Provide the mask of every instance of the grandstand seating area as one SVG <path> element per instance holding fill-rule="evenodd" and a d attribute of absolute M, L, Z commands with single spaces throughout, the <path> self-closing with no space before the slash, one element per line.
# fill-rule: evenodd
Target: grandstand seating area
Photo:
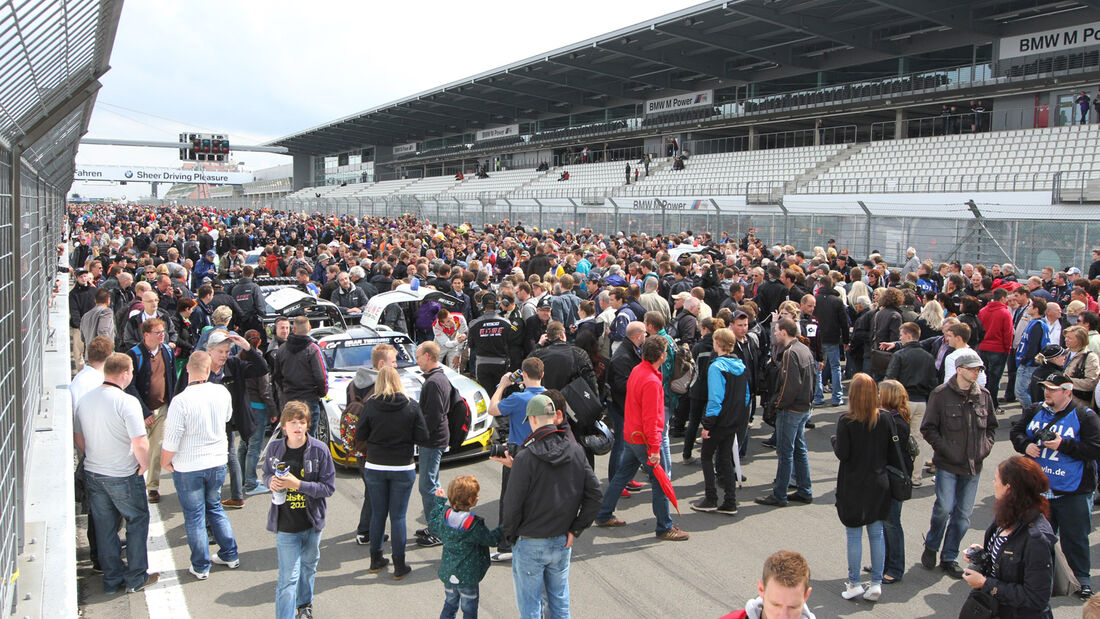
<path fill-rule="evenodd" d="M 290 200 L 339 199 L 410 197 L 421 199 L 575 198 L 598 201 L 606 196 L 755 195 L 775 196 L 786 193 L 981 190 L 1047 190 L 1055 186 L 1054 174 L 1061 171 L 1060 187 L 1085 188 L 1094 168 L 1100 170 L 1100 156 L 1094 146 L 1100 137 L 1100 124 L 917 138 L 866 143 L 744 151 L 691 156 L 682 171 L 673 170 L 671 159 L 659 158 L 652 161 L 649 176 L 629 185 L 625 184 L 625 161 L 560 166 L 541 173 L 533 168 L 492 172 L 486 180 L 470 175 L 462 181 L 446 176 L 307 188 L 288 195 Z M 570 181 L 557 180 L 566 169 L 570 174 Z"/>
<path fill-rule="evenodd" d="M 1100 132 L 1100 124 L 943 136 L 873 142 L 852 157 L 820 175 L 817 180 L 928 177 L 971 175 L 1036 175 L 1039 188 L 1050 189 L 1054 172 L 1080 173 L 1100 165 L 1096 145 Z"/>

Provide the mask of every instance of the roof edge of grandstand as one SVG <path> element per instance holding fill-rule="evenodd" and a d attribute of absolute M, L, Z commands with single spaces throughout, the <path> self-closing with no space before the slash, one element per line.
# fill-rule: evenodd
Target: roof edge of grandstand
<path fill-rule="evenodd" d="M 736 4 L 745 0 L 709 0 L 675 12 L 666 14 L 568 45 L 491 69 L 369 108 L 283 136 L 264 143 L 265 146 L 276 146 L 282 142 L 373 113 L 409 102 L 456 87 L 466 85 L 481 79 L 504 73 L 531 63 L 540 61 L 588 47 L 605 40 L 617 38 L 629 33 L 668 21 L 680 19 L 730 4 Z M 668 90 L 678 90 L 673 87 Z"/>

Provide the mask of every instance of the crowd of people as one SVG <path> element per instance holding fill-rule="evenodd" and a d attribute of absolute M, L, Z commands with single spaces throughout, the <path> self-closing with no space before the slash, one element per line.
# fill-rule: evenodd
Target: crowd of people
<path fill-rule="evenodd" d="M 446 291 L 456 302 L 426 316 L 383 316 L 381 322 L 410 334 L 424 385 L 418 397 L 409 396 L 396 369 L 398 350 L 381 343 L 348 386 L 347 403 L 366 493 L 355 541 L 370 548 L 370 571 L 405 578 L 406 512 L 415 486 L 425 524 L 413 536 L 419 546 L 442 546 L 443 616 L 476 615 L 479 583 L 492 561 L 511 561 L 520 617 L 569 616 L 568 569 L 573 541 L 589 528 L 629 526 L 614 514 L 618 501 L 643 488 L 638 469 L 650 484 L 655 536 L 667 542 L 691 539 L 673 520 L 664 487 L 685 467 L 701 466 L 705 491 L 689 505 L 697 511 L 737 515 L 742 462 L 750 456 L 748 429 L 757 416 L 775 432 L 759 446 L 777 451 L 777 474 L 758 504 L 778 508 L 816 499 L 804 434 L 821 406 L 844 407 L 834 435 L 837 516 L 847 531 L 848 583 L 841 596 L 875 601 L 905 576 L 903 504 L 930 473 L 936 497 L 920 560 L 924 568 L 964 580 L 975 590 L 965 604 L 999 605 L 1001 616 L 1051 617 L 1049 601 L 1058 576 L 1073 578 L 1078 597 L 1091 597 L 1089 538 L 1100 448 L 1100 418 L 1094 413 L 1100 372 L 1100 248 L 1087 269 L 1046 267 L 1030 278 L 1011 264 L 934 263 L 910 248 L 901 264 L 888 264 L 877 251 L 860 260 L 832 241 L 806 251 L 727 231 L 648 236 L 536 228 L 508 220 L 485 226 L 438 224 L 410 217 L 365 218 L 234 210 L 78 205 L 69 208 L 71 246 L 57 248 L 74 276 L 69 298 L 76 445 L 83 455 L 80 478 L 95 563 L 107 591 L 138 591 L 157 581 L 144 560 L 149 504 L 159 502 L 161 469 L 169 472 L 185 518 L 193 577 L 206 580 L 214 563 L 233 570 L 241 564 L 226 510 L 240 508 L 249 496 L 271 496 L 267 528 L 275 534 L 279 560 L 276 600 L 278 617 L 310 617 L 328 497 L 336 490 L 330 449 L 315 437 L 328 388 L 327 369 L 307 318 L 267 317 L 259 280 L 291 276 L 299 289 L 358 316 L 374 296 L 409 283 Z M 481 486 L 471 475 L 441 485 L 438 464 L 453 442 L 447 415 L 456 392 L 442 366 L 466 373 L 486 389 L 502 443 L 491 457 L 502 464 L 499 526 L 491 530 L 475 512 Z M 1018 455 L 994 466 L 995 516 L 983 545 L 988 561 L 959 566 L 960 543 L 970 523 L 983 467 L 1013 401 L 1022 407 L 1009 436 Z M 809 574 L 799 556 L 784 555 L 767 564 L 748 617 L 808 616 Z M 767 584 L 778 573 L 784 605 L 768 606 Z M 863 531 L 871 551 L 869 581 L 861 576 Z M 1069 574 L 1058 574 L 1055 549 L 1064 555 Z M 594 458 L 607 454 L 606 483 Z M 124 519 L 125 552 L 116 533 Z M 265 448 L 266 429 L 279 428 Z"/>

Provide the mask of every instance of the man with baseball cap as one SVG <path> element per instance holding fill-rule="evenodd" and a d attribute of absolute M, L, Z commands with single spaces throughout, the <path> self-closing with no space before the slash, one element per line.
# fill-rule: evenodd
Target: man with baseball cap
<path fill-rule="evenodd" d="M 1049 479 L 1050 489 L 1047 495 L 1050 507 L 1050 522 L 1055 533 L 1060 536 L 1062 549 L 1069 565 L 1081 586 L 1077 593 L 1080 598 L 1091 598 L 1089 534 L 1091 530 L 1091 497 L 1097 485 L 1095 460 L 1100 459 L 1100 419 L 1095 412 L 1073 398 L 1073 381 L 1057 372 L 1041 382 L 1044 394 L 1044 402 L 1024 410 L 1022 417 L 1012 427 L 1010 438 L 1016 451 L 1036 460 Z"/>
<path fill-rule="evenodd" d="M 932 391 L 927 400 L 925 415 L 920 430 L 925 439 L 931 445 L 934 454 L 936 499 L 921 561 L 926 570 L 936 567 L 936 554 L 940 553 L 939 567 L 953 578 L 961 578 L 963 571 L 956 560 L 962 537 L 969 527 L 983 462 L 992 449 L 998 424 L 990 393 L 977 382 L 984 365 L 978 353 L 966 349 L 956 359 L 956 374 Z"/>
<path fill-rule="evenodd" d="M 573 542 L 594 520 L 601 499 L 600 484 L 586 460 L 582 447 L 569 437 L 562 426 L 564 414 L 548 394 L 537 394 L 526 404 L 526 418 L 533 430 L 520 446 L 514 458 L 510 455 L 494 459 L 511 468 L 508 486 L 503 498 L 503 535 L 512 545 L 513 577 L 518 610 L 521 617 L 542 617 L 542 601 L 545 593 L 551 617 L 568 617 L 570 604 L 568 576 Z"/>

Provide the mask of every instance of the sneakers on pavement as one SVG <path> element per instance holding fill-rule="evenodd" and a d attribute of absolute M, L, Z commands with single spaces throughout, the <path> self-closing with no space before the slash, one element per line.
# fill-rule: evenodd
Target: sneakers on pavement
<path fill-rule="evenodd" d="M 930 570 L 934 568 L 936 564 L 936 551 L 927 548 L 922 552 L 921 559 L 921 563 L 924 568 Z"/>
<path fill-rule="evenodd" d="M 813 497 L 806 497 L 796 492 L 787 494 L 787 498 L 788 502 L 795 502 L 805 504 L 813 504 Z"/>
<path fill-rule="evenodd" d="M 201 580 L 206 580 L 209 575 L 209 571 L 200 572 L 196 571 L 194 567 L 189 567 L 188 570 L 196 579 Z"/>
<path fill-rule="evenodd" d="M 644 488 L 644 484 L 633 480 L 631 480 L 626 484 L 626 489 L 630 491 L 636 491 L 640 490 Z"/>
<path fill-rule="evenodd" d="M 626 521 L 615 517 L 612 517 L 607 520 L 603 521 L 596 521 L 595 524 L 598 527 L 606 528 L 621 527 L 627 525 Z"/>
<path fill-rule="evenodd" d="M 221 501 L 221 505 L 225 508 L 232 509 L 242 509 L 244 505 L 244 499 L 227 499 Z"/>
<path fill-rule="evenodd" d="M 691 536 L 686 532 L 675 526 L 674 526 L 662 533 L 656 534 L 656 537 L 664 541 L 687 541 Z"/>
<path fill-rule="evenodd" d="M 736 515 L 738 512 L 738 507 L 735 501 L 731 500 L 726 500 L 720 505 L 718 507 L 716 511 L 719 513 L 727 515 Z"/>
<path fill-rule="evenodd" d="M 149 573 L 145 581 L 141 584 L 135 587 L 127 587 L 127 593 L 135 593 L 143 591 L 147 587 L 151 586 L 159 581 L 159 573 L 153 572 L 154 573 Z"/>
<path fill-rule="evenodd" d="M 154 504 L 159 503 L 160 499 L 160 495 L 158 490 L 148 490 L 148 503 Z"/>
<path fill-rule="evenodd" d="M 306 604 L 297 608 L 296 612 L 295 619 L 313 619 L 312 608 L 312 604 Z"/>
<path fill-rule="evenodd" d="M 620 497 L 623 498 L 630 498 L 631 494 L 628 490 L 624 488 L 621 493 Z"/>
<path fill-rule="evenodd" d="M 717 499 L 706 498 L 690 503 L 690 508 L 695 511 L 702 512 L 716 512 L 718 507 Z"/>
<path fill-rule="evenodd" d="M 754 499 L 755 504 L 767 506 L 786 507 L 789 503 L 786 501 L 781 501 L 770 494 Z"/>
<path fill-rule="evenodd" d="M 491 554 L 489 559 L 493 562 L 504 562 L 512 560 L 512 551 L 499 551 Z"/>
<path fill-rule="evenodd" d="M 211 562 L 215 564 L 226 566 L 230 569 L 237 569 L 240 565 L 240 559 L 238 558 L 231 560 L 225 560 L 221 558 L 215 553 L 211 557 Z"/>
<path fill-rule="evenodd" d="M 439 546 L 443 544 L 442 540 L 433 534 L 429 534 L 426 536 L 418 536 L 416 540 L 417 545 L 421 547 L 427 548 Z"/>
<path fill-rule="evenodd" d="M 940 563 L 940 568 L 949 576 L 956 579 L 961 579 L 963 574 L 963 570 L 956 561 L 944 561 Z"/>
<path fill-rule="evenodd" d="M 761 442 L 761 443 L 765 448 L 772 449 L 776 449 L 776 443 L 767 439 L 766 439 Z"/>
<path fill-rule="evenodd" d="M 245 494 L 250 496 L 255 495 L 262 494 L 270 492 L 270 489 L 268 487 L 261 484 L 250 490 L 246 490 Z"/>
<path fill-rule="evenodd" d="M 862 583 L 858 583 L 854 585 L 850 583 L 846 585 L 846 590 L 841 594 L 844 599 L 849 600 L 859 597 L 865 594 L 865 589 Z"/>

